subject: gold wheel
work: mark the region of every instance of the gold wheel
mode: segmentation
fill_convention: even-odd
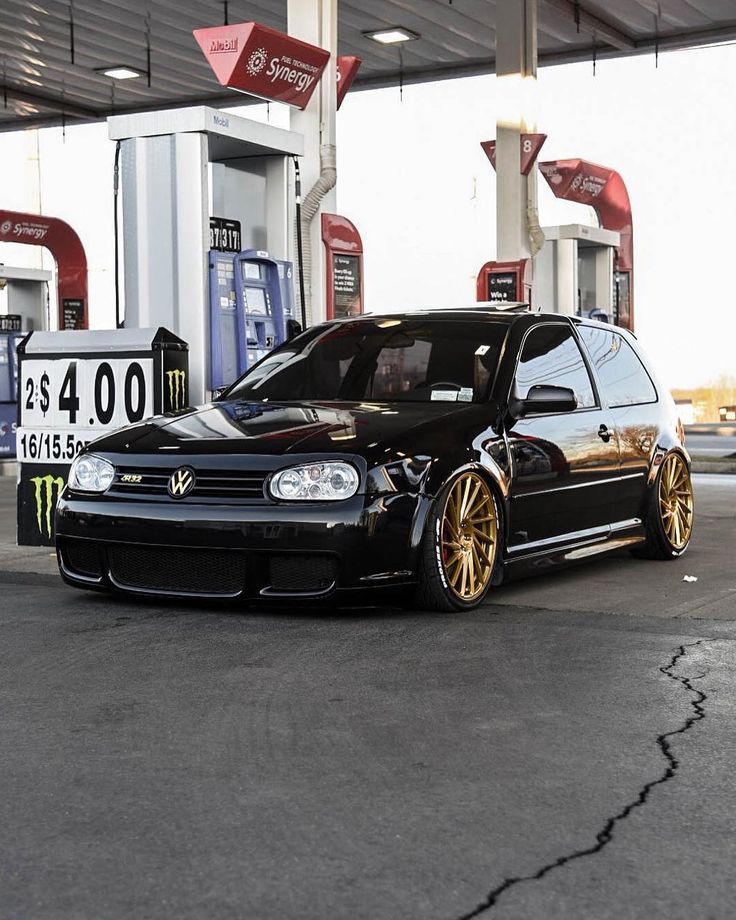
[[[689,472],[684,460],[679,454],[669,454],[662,463],[659,482],[659,506],[661,519],[665,535],[673,548],[679,550],[684,548],[690,539],[693,517],[693,493]]]
[[[487,587],[494,567],[498,526],[496,508],[491,490],[486,481],[476,473],[469,472],[462,475],[455,482],[447,497],[442,517],[440,534],[442,567],[450,590],[458,599],[468,602],[477,599]]]

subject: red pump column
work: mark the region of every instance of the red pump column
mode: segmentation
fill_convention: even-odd
[[[0,210],[0,241],[45,246],[53,254],[57,267],[58,291],[58,329],[88,329],[87,261],[85,251],[77,234],[67,223],[59,219],[12,211]]]

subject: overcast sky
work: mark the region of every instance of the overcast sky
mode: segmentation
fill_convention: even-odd
[[[652,56],[599,63],[594,77],[590,63],[539,70],[538,129],[549,135],[541,158],[581,157],[619,170],[628,187],[634,216],[636,331],[669,386],[695,386],[723,373],[736,373],[736,284],[733,211],[736,204],[736,45],[662,55],[656,70]],[[492,76],[405,87],[401,100],[398,88],[349,94],[338,116],[338,209],[359,227],[365,246],[367,307],[466,304],[474,299],[474,280],[479,266],[495,255],[495,178],[478,142],[495,137],[496,87]],[[114,321],[112,277],[112,145],[102,124],[70,128],[41,130],[41,205],[44,213],[67,219],[81,235],[90,263],[90,305],[93,325],[110,326]],[[31,209],[32,132],[0,135],[0,208]],[[589,209],[555,199],[540,181],[540,216],[542,225],[592,220]],[[0,246],[0,262],[32,265],[34,247]],[[271,119],[283,125],[287,114],[271,106]],[[266,119],[265,107],[257,106],[242,113]]]

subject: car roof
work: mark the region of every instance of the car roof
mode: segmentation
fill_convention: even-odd
[[[534,310],[527,304],[515,303],[499,307],[484,303],[450,308],[421,308],[405,310],[390,310],[371,312],[350,317],[344,317],[334,320],[338,322],[368,320],[378,320],[388,318],[408,321],[422,317],[441,321],[462,319],[471,320],[485,320],[510,324],[523,317],[532,317],[540,321],[569,321],[577,325],[582,324],[609,331],[613,330],[635,337],[631,332],[617,325],[586,317],[574,316],[547,311]]]
[[[394,319],[409,320],[423,318],[429,318],[433,320],[451,320],[466,319],[499,321],[509,323],[523,315],[529,315],[529,311],[526,307],[522,313],[521,308],[508,310],[496,309],[482,304],[475,306],[463,306],[448,308],[422,308],[398,310],[389,309],[367,313],[357,316],[343,318],[350,320],[367,320]]]
[[[429,318],[433,320],[446,321],[462,319],[467,320],[486,320],[496,322],[511,323],[523,316],[527,317],[532,316],[542,318],[561,318],[561,314],[543,313],[531,310],[527,304],[509,304],[502,307],[497,307],[484,303],[461,306],[450,308],[422,308],[403,310],[388,310],[372,312],[353,317],[343,317],[344,320],[358,321],[362,319],[369,320],[391,319],[412,320],[420,318]]]

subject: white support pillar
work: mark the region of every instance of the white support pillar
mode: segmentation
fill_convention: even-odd
[[[573,317],[577,313],[579,283],[578,270],[578,241],[574,239],[559,239],[553,242],[556,260],[556,307],[555,312]]]
[[[207,302],[207,261],[204,247],[208,226],[207,179],[207,139],[205,134],[192,132],[128,138],[122,142],[122,177],[125,298],[125,326],[131,328],[166,326],[189,343],[189,393],[192,406],[205,401],[208,362],[208,316],[204,306]]]
[[[532,110],[537,66],[537,0],[496,0],[496,81],[499,93],[499,108],[497,116],[496,148],[497,202],[497,260],[502,261],[514,261],[535,255],[529,231],[529,212],[536,213],[536,193],[537,171],[534,167],[527,178],[520,173],[520,135],[535,130],[534,117]]]
[[[613,302],[614,248],[610,246],[602,246],[595,250],[595,284],[596,300],[595,307],[600,309],[612,315],[614,311]]]
[[[322,77],[320,85],[305,110],[292,110],[290,129],[304,136],[305,152],[301,159],[302,203],[318,181],[327,161],[335,162],[336,150],[336,105],[337,19],[337,0],[287,0],[288,34],[331,52],[331,57]],[[325,319],[326,300],[326,276],[320,217],[321,212],[335,213],[336,209],[336,188],[332,187],[322,198],[309,230],[308,239],[304,238],[305,254],[304,264],[308,323],[313,324]],[[292,251],[290,257],[296,262],[296,252]]]

